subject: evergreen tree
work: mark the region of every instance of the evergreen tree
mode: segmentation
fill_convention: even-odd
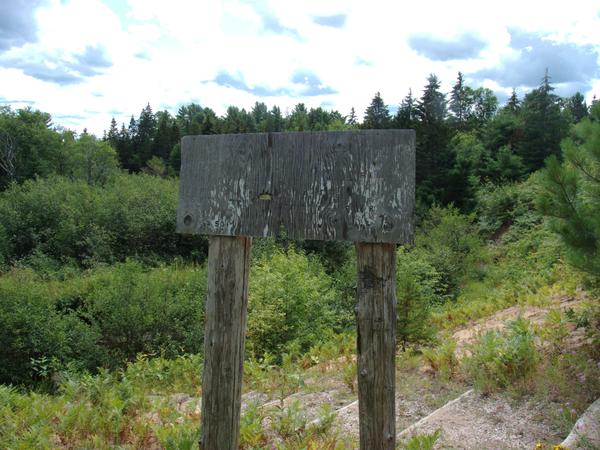
[[[202,111],[202,120],[200,128],[200,132],[195,134],[218,134],[222,132],[222,121],[220,121],[216,114],[211,108],[205,107]]]
[[[571,114],[573,123],[578,123],[584,118],[588,116],[588,107],[585,100],[584,96],[579,92],[578,92],[567,100],[567,107]]]
[[[503,109],[504,110],[513,114],[517,114],[520,110],[520,102],[517,95],[516,90],[513,88],[511,95],[509,98],[507,103]]]
[[[268,109],[265,103],[261,102],[256,102],[252,109],[251,113],[253,120],[256,125],[256,130],[260,132],[266,131],[267,122],[268,114]]]
[[[541,177],[542,187],[538,200],[538,206],[543,213],[550,217],[552,227],[562,238],[568,249],[567,255],[570,262],[576,266],[593,274],[596,278],[600,277],[600,195],[600,103],[595,103],[592,107],[590,114],[574,127],[572,135],[563,142],[563,164],[554,155],[548,159]]]
[[[138,170],[144,167],[148,161],[153,157],[153,140],[156,133],[157,120],[149,103],[141,112],[137,124],[137,134],[134,135],[135,155],[136,164]]]
[[[453,87],[451,93],[449,105],[449,109],[452,114],[453,119],[458,129],[463,130],[466,128],[466,124],[470,116],[473,102],[473,94],[472,89],[464,85],[463,76],[461,72],[458,72],[457,81]]]
[[[498,102],[497,98],[491,90],[487,88],[480,87],[472,91],[472,109],[470,119],[473,128],[478,128],[480,127],[494,117],[498,107]]]
[[[417,108],[416,102],[412,95],[412,91],[410,88],[407,96],[403,99],[397,112],[394,118],[394,127],[401,129],[410,129],[414,128],[416,124]]]
[[[544,161],[549,155],[560,155],[560,142],[566,135],[569,124],[561,112],[560,98],[551,92],[555,89],[550,85],[550,78],[547,71],[539,87],[526,95],[521,108],[521,115],[523,122],[523,138],[518,149],[519,153],[529,170],[533,171],[542,167]]]
[[[309,129],[313,131],[320,131],[327,130],[332,120],[331,114],[320,107],[316,108],[311,108],[308,114]]]
[[[308,131],[310,127],[309,125],[308,112],[304,103],[300,103],[295,106],[293,111],[287,119],[287,125],[286,129],[289,131]]]
[[[170,155],[173,146],[176,142],[177,136],[173,136],[173,126],[174,120],[168,111],[161,111],[156,114],[157,121],[156,132],[153,141],[153,146],[152,155],[161,159],[166,162]]]
[[[114,117],[112,117],[109,130],[107,134],[106,135],[105,140],[115,149],[117,149],[118,145],[119,137],[119,131],[117,125],[117,123]]]
[[[134,172],[140,169],[134,156],[135,154],[135,145],[134,140],[137,135],[137,128],[138,130],[137,122],[132,114],[127,130],[123,123],[119,138],[119,145],[117,149],[119,160],[122,167],[130,172]]]
[[[181,106],[179,109],[176,116],[178,127],[182,136],[189,135],[196,135],[202,133],[203,123],[205,119],[204,109],[199,104],[191,103],[192,104]]]
[[[429,300],[422,291],[422,284],[419,279],[415,266],[407,262],[408,256],[403,247],[397,254],[397,264],[398,268],[396,278],[396,286],[397,309],[396,307],[397,321],[396,327],[397,341],[403,351],[407,350],[408,345],[413,344],[422,344],[432,339],[435,334],[435,331],[431,324],[430,315],[430,307]]]
[[[353,127],[357,125],[357,118],[354,107],[352,107],[350,113],[347,117],[346,120],[346,124],[351,127]]]
[[[363,122],[363,128],[370,129],[382,129],[389,128],[391,120],[388,107],[385,104],[379,92],[377,92],[366,110]]]
[[[265,131],[270,132],[279,132],[284,131],[285,127],[285,120],[282,115],[279,107],[275,106],[269,111],[267,118],[266,117]]]
[[[445,96],[440,90],[440,82],[435,75],[431,74],[428,78],[423,94],[417,105],[417,113],[418,123],[417,127],[416,172],[417,184],[419,191],[420,200],[427,204],[437,201],[445,202],[453,200],[447,198],[449,178],[448,173],[453,165],[452,155],[448,148],[449,141],[451,134],[446,122],[446,103]]]

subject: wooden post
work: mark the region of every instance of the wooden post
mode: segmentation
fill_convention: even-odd
[[[357,243],[357,289],[358,305],[357,312],[358,388],[360,431],[360,450],[391,450],[395,448],[395,347],[396,325],[396,273],[395,245],[382,243]]]
[[[209,243],[208,270],[208,291],[205,310],[204,366],[202,390],[202,434],[199,447],[203,450],[233,450],[238,448],[242,381],[247,311],[248,280],[251,238],[239,236],[211,236]]]

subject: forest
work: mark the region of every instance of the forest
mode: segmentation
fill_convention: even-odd
[[[112,120],[102,137],[57,126],[46,111],[0,107],[0,448],[195,448],[199,422],[194,403],[201,395],[204,302],[207,286],[207,238],[175,234],[181,137],[200,134],[407,128],[417,130],[417,232],[414,245],[397,247],[398,382],[432,395],[421,417],[470,387],[491,399],[509,398],[535,410],[544,431],[526,430],[522,441],[543,449],[562,441],[580,415],[600,393],[600,100],[587,105],[584,96],[558,97],[547,72],[540,75],[540,85],[520,98],[514,90],[504,105],[490,89],[469,87],[459,72],[450,92],[442,92],[440,79],[430,74],[418,96],[411,91],[393,108],[376,92],[361,119],[353,109],[346,113],[297,104],[290,112],[257,101],[250,110],[230,105],[223,116],[194,102],[180,107],[175,115],[146,106],[125,125]],[[247,406],[242,417],[241,448],[356,448],[356,435],[343,430],[332,402],[320,402],[316,413],[299,400],[318,391],[313,378],[336,387],[340,403],[356,398],[355,327],[356,256],[352,243],[291,240],[283,234],[275,238],[255,238],[252,252],[244,393],[261,399]],[[403,440],[400,448],[431,448],[441,435],[436,430]],[[476,325],[479,332],[465,340],[460,332]],[[487,329],[482,323],[499,316],[500,327]]]

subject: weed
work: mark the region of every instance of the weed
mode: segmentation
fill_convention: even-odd
[[[350,390],[354,394],[356,390],[357,376],[357,362],[351,358],[347,358],[343,367],[343,379],[344,383]]]
[[[534,337],[529,322],[522,318],[508,323],[508,333],[503,333],[492,331],[485,333],[471,348],[471,356],[465,359],[466,368],[476,388],[487,394],[513,385],[516,389],[527,389],[536,369],[539,359],[534,342]]]
[[[400,444],[399,447],[402,450],[432,450],[439,437],[441,433],[441,430],[437,430],[433,433],[429,434],[419,434],[411,437],[405,442]]]
[[[456,356],[456,341],[451,338],[443,338],[443,344],[435,348],[424,348],[422,351],[424,357],[431,367],[434,373],[443,379],[448,380],[453,378],[458,374],[459,362]]]

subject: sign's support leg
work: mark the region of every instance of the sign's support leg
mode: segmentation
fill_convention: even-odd
[[[396,273],[395,244],[375,243],[357,243],[357,291],[358,303],[357,312],[358,388],[360,432],[360,450],[391,450],[395,448],[395,346],[396,324]]]
[[[203,450],[233,450],[238,448],[242,381],[247,313],[248,280],[251,244],[251,237],[210,236],[209,245],[208,268],[208,291],[205,310],[204,363],[202,390],[202,435],[199,447]]]

